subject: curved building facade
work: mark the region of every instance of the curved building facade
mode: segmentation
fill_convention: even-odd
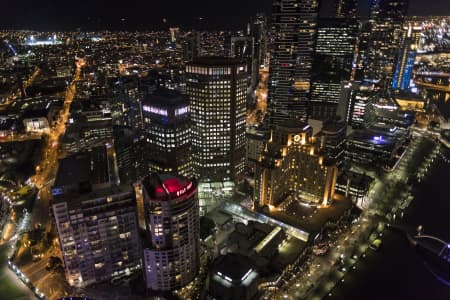
[[[153,290],[166,291],[180,288],[192,281],[198,273],[199,265],[199,211],[196,182],[185,178],[168,175],[161,175],[153,174],[143,179],[143,188],[145,207],[146,223],[148,234],[148,243],[144,250],[144,272],[147,288]]]

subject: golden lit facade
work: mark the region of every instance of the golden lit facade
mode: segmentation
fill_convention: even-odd
[[[255,175],[255,188],[254,201],[256,205],[263,206],[275,207],[285,200],[289,196],[293,196],[303,201],[311,203],[325,205],[329,204],[333,197],[337,173],[337,168],[334,161],[329,159],[323,155],[320,147],[320,143],[312,134],[313,129],[310,125],[297,121],[289,120],[279,125],[272,131],[270,140],[260,158]]]

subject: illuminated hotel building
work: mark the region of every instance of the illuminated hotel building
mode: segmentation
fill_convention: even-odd
[[[112,168],[114,157],[105,147],[96,147],[88,152],[81,152],[61,159],[52,192],[53,198],[51,204],[56,225],[64,264],[67,282],[72,286],[84,286],[131,274],[141,267],[141,253],[136,212],[136,203],[135,194],[131,185],[116,185],[117,179]]]
[[[158,173],[168,173],[188,177],[192,177],[191,162],[191,136],[190,125],[189,102],[186,96],[171,90],[159,89],[154,93],[145,98],[142,102],[142,112],[143,124],[147,148],[144,154],[144,162],[149,165],[147,174],[155,172]]]
[[[261,207],[265,205],[272,206],[277,206],[289,196],[295,196],[306,202],[325,205],[329,204],[333,197],[337,173],[337,168],[334,161],[324,156],[318,140],[312,136],[313,129],[310,125],[296,120],[288,120],[272,130],[271,137],[261,157],[255,173],[255,184],[254,203]]]
[[[317,23],[318,8],[319,0],[274,0],[272,8],[272,30],[273,40],[271,52],[272,56],[270,62],[269,95],[269,103],[268,110],[271,125],[276,125],[288,119],[299,119],[306,122],[308,118],[308,104],[310,95],[311,73],[314,50],[314,46]]]
[[[233,186],[242,182],[245,160],[245,142],[246,126],[245,121],[246,111],[247,65],[237,59],[216,57],[202,57],[186,65],[186,81],[187,93],[190,99],[192,140],[192,160],[193,174],[200,182],[200,190],[206,185],[205,191],[210,189],[219,188],[226,191],[231,191]]]
[[[370,29],[369,43],[368,64],[365,75],[366,78],[375,79],[381,79],[385,78],[392,81],[398,50],[402,46],[403,27],[403,22],[407,12],[408,4],[408,0],[372,0],[370,7],[369,19]]]
[[[148,234],[147,243],[144,249],[144,271],[147,288],[152,290],[167,291],[181,288],[193,280],[199,271],[199,207],[197,193],[197,185],[195,181],[169,175],[161,175],[153,174],[142,180],[145,208],[145,216]]]

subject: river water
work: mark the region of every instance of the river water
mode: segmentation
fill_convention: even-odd
[[[355,269],[347,273],[344,278],[344,282],[337,285],[329,299],[399,299],[450,300],[450,287],[440,282],[428,271],[421,258],[409,244],[403,233],[385,230],[383,237],[383,245],[377,253],[369,249],[366,258],[360,260]],[[432,167],[425,179],[413,189],[414,200],[406,210],[403,219],[398,223],[411,228],[423,225],[424,233],[439,237],[445,241],[450,242],[450,165],[439,159]]]

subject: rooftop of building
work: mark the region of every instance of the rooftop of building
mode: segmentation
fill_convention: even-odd
[[[17,128],[17,124],[18,125],[16,120],[12,118],[1,118],[0,116],[0,130],[12,130],[15,128]]]
[[[326,27],[337,26],[344,27],[346,30],[348,25],[353,25],[357,26],[357,24],[358,24],[356,19],[337,17],[320,17],[322,18],[318,18],[318,26],[321,27]]]
[[[80,185],[85,184],[101,184],[109,182],[110,178],[108,162],[108,155],[106,150],[106,146],[99,146],[93,148],[89,151],[73,154],[61,160],[60,161],[57,173],[55,180],[54,187],[59,187],[70,186],[78,184]]]
[[[62,140],[63,143],[69,143],[73,142],[78,141],[83,137],[83,132],[93,129],[112,129],[112,121],[109,119],[105,120],[97,120],[88,122],[87,120],[79,121],[68,126],[67,127]]]
[[[177,198],[183,195],[191,194],[192,192],[196,190],[196,186],[195,182],[186,178],[165,173],[166,174],[160,174],[154,173],[144,178],[142,182],[144,188],[152,200],[158,200],[163,201],[172,199]]]
[[[81,100],[79,99],[73,101],[70,109],[71,113],[76,112],[84,112],[102,110],[109,107],[110,106],[110,102],[108,101],[106,97],[100,96],[91,96],[90,98]]]
[[[110,207],[112,209],[117,209],[116,202],[110,196],[117,196],[116,200],[120,201],[132,198],[134,198],[129,194],[134,192],[133,186],[130,184],[123,184],[119,185],[111,184],[106,184],[96,188],[92,190],[88,189],[82,191],[78,193],[73,193],[71,192],[59,195],[57,195],[53,198],[52,203],[69,202],[71,208],[75,208],[79,207],[86,208],[94,206],[104,205],[106,211],[106,207]],[[105,198],[102,204],[97,201],[93,202],[90,200],[98,199],[100,198]],[[111,200],[105,199],[109,197]],[[84,215],[87,216],[87,213]]]
[[[296,205],[291,205],[285,210],[271,210],[267,212],[268,216],[309,233],[309,237],[313,237],[322,230],[322,229],[327,222],[333,222],[338,220],[344,215],[346,211],[350,210],[352,206],[351,200],[338,194],[335,194],[331,205],[324,207],[314,207],[305,203],[297,201],[292,201]]]
[[[246,131],[246,135],[252,139],[258,139],[265,140],[269,138],[270,134],[270,130],[266,128],[265,129],[252,127],[247,127]]]
[[[367,129],[358,129],[360,130],[355,130],[347,137],[349,141],[353,140],[375,145],[380,146],[388,147],[392,147],[396,144],[397,140],[390,133],[386,131]]]
[[[249,221],[246,226],[242,223],[237,223],[235,226],[235,230],[230,236],[231,242],[237,243],[240,252],[244,253],[248,255],[257,244],[261,241],[273,230],[273,226],[267,224],[251,221]]]
[[[356,87],[361,91],[378,91],[380,87],[379,84],[380,84],[380,80],[374,79],[369,79],[367,78],[362,81],[353,82],[357,84]]]
[[[36,112],[47,113],[53,106],[62,107],[63,103],[62,99],[57,97],[37,96],[39,97],[26,98],[22,99],[18,99],[11,104],[8,108],[8,111],[12,112],[16,112],[28,114],[32,115]]]
[[[240,283],[245,274],[247,274],[250,270],[254,270],[255,266],[251,263],[247,257],[239,254],[233,253],[229,253],[219,257],[215,260],[211,269],[212,273],[219,273],[228,278],[230,278],[233,282]]]
[[[226,210],[222,206],[221,211],[228,216],[233,215],[235,211],[241,220],[243,218],[247,220],[247,224],[241,223],[235,223],[235,230],[227,234],[229,226],[225,227],[224,232],[219,232],[216,240],[220,245],[219,247],[225,246],[230,252],[239,254],[244,257],[254,265],[262,276],[269,277],[275,274],[280,274],[286,266],[293,263],[298,257],[306,246],[305,242],[293,236],[287,236],[284,230],[279,226],[273,225],[264,220],[255,221],[255,217],[257,218],[258,214],[250,211],[246,213],[243,211]],[[209,218],[210,217],[217,223],[213,215],[208,214]]]
[[[176,91],[163,88],[158,88],[154,93],[145,97],[143,103],[147,104],[156,105],[160,107],[169,108],[183,106],[187,106],[189,103],[188,97]]]
[[[129,127],[117,126],[113,126],[114,143],[116,147],[117,148],[126,147],[130,145],[134,144],[134,142],[138,140],[137,133],[135,130]]]
[[[396,99],[402,100],[417,101],[422,102],[426,102],[426,98],[425,100],[424,97],[418,93],[415,93],[409,90],[399,90],[395,92],[394,96]]]
[[[345,170],[338,178],[338,182],[345,182],[348,180],[350,181],[351,185],[364,186],[368,186],[374,179],[368,175],[355,172],[350,170]]]
[[[244,64],[246,63],[237,58],[224,57],[218,56],[201,56],[203,57],[198,57],[192,62],[188,64],[195,65],[199,65],[212,67],[219,66],[226,66]]]
[[[312,127],[307,123],[300,120],[294,119],[289,119],[279,123],[276,127],[277,129],[281,129],[285,131],[294,132],[299,132],[300,129],[302,132],[307,130]]]
[[[326,120],[323,124],[322,131],[327,132],[337,132],[346,129],[347,125],[344,120],[334,119],[329,119],[331,120]]]

